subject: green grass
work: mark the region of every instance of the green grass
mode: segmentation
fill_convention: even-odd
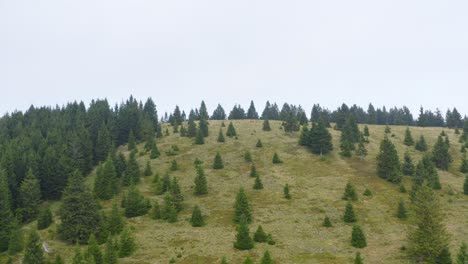
[[[375,171],[375,158],[384,135],[384,126],[370,126],[370,143],[366,145],[369,153],[364,159],[356,158],[342,159],[338,153],[340,132],[331,130],[335,150],[329,155],[322,159],[297,144],[300,133],[286,133],[280,129],[280,123],[271,121],[272,132],[262,132],[262,121],[243,120],[233,122],[238,134],[238,139],[226,137],[226,143],[216,142],[221,121],[209,121],[210,134],[203,145],[193,145],[193,139],[181,137],[177,134],[172,134],[157,141],[162,157],[151,161],[153,171],[162,175],[168,170],[173,159],[177,160],[180,169],[170,174],[178,178],[185,199],[184,209],[179,216],[179,221],[173,224],[152,220],[148,215],[127,220],[127,224],[135,228],[138,250],[130,257],[121,259],[121,263],[168,263],[172,257],[179,263],[220,263],[222,256],[226,256],[230,263],[241,263],[248,254],[258,262],[267,248],[277,263],[351,263],[356,251],[350,244],[352,225],[343,223],[342,216],[346,202],[341,199],[345,185],[349,181],[355,185],[360,200],[354,206],[359,222],[367,236],[368,246],[360,251],[366,263],[408,263],[401,248],[405,243],[406,231],[411,220],[401,221],[394,216],[400,198],[408,199],[408,195],[400,193],[397,185],[391,184],[377,177]],[[452,130],[444,129],[451,141],[451,153],[455,161],[448,172],[439,172],[443,190],[438,192],[446,215],[446,226],[451,235],[451,249],[453,257],[463,239],[468,242],[468,196],[462,195],[463,176],[458,170],[461,157],[458,139]],[[254,249],[247,252],[234,250],[235,228],[232,222],[234,197],[240,186],[244,186],[253,207],[254,222],[249,226],[252,235],[259,223],[276,241],[276,245],[256,244]],[[199,198],[193,195],[193,183],[196,173],[193,163],[196,157],[203,160],[209,191],[208,195]],[[73,254],[74,247],[54,239],[55,225],[41,233],[54,252],[59,252],[69,259]],[[252,190],[254,178],[249,177],[250,164],[245,162],[243,156],[246,150],[250,151],[255,164],[264,184],[264,189],[260,191]],[[433,145],[442,128],[428,128],[410,127],[415,140],[423,133],[429,146]],[[204,215],[207,226],[200,228],[193,228],[188,221],[194,205],[199,205]],[[406,147],[403,143],[405,126],[392,126],[393,140],[402,159]],[[148,198],[162,202],[162,196],[155,196],[151,190],[151,178],[145,178],[139,187]],[[226,168],[220,170],[212,170],[213,159],[217,151],[221,153]],[[178,156],[168,156],[164,154],[175,143],[180,149]],[[283,185],[289,183],[292,200],[283,199]],[[333,224],[333,228],[325,228],[321,226],[325,215],[329,216]],[[421,158],[421,152],[408,148],[415,162]],[[271,164],[274,152],[279,154],[283,164]],[[146,155],[138,158],[142,171],[149,157]],[[373,192],[372,198],[361,195],[367,187]],[[112,201],[102,203],[103,208],[108,211]],[[262,140],[263,148],[254,147],[258,139]],[[404,178],[405,186],[410,190],[410,179]],[[94,175],[87,179],[91,186]],[[143,149],[143,143],[138,145],[139,150]],[[126,146],[119,149],[126,152]],[[449,189],[455,192],[449,196]]]

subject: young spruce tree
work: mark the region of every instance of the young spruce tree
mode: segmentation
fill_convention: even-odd
[[[214,157],[213,169],[223,169],[224,167],[223,161],[219,152],[217,152],[215,158]]]
[[[400,163],[396,149],[393,143],[386,136],[380,144],[380,150],[377,156],[377,172],[378,176],[390,182],[395,183],[399,183],[401,180],[401,168]]]

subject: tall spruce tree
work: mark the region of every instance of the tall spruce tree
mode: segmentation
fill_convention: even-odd
[[[430,155],[426,154],[427,155],[424,155],[421,161],[417,164],[415,172],[415,175],[413,179],[414,183],[418,186],[422,184],[424,182],[422,181],[427,181],[428,185],[432,187],[434,189],[441,189],[441,186],[438,173],[434,163],[432,160]]]
[[[197,127],[193,117],[189,117],[188,123],[187,134],[188,137],[195,137],[197,134]]]
[[[146,166],[144,172],[144,176],[148,176],[147,177],[152,175],[153,173],[150,163],[149,159],[146,164]]]
[[[128,151],[133,151],[136,147],[136,140],[133,130],[131,130],[129,134],[128,141]]]
[[[136,245],[134,235],[128,228],[124,230],[120,236],[119,245],[119,256],[120,258],[127,257],[133,254],[133,253],[136,249]]]
[[[257,174],[256,178],[255,176],[255,181],[253,187],[254,190],[259,190],[263,189],[263,184],[259,175]]]
[[[105,264],[117,264],[118,262],[118,254],[116,250],[116,247],[113,242],[112,238],[109,237],[105,247],[104,255],[103,256],[103,260]]]
[[[397,216],[399,219],[406,219],[407,217],[407,210],[406,208],[403,200],[400,200],[399,205],[398,203]]]
[[[204,137],[208,137],[209,133],[208,124],[206,119],[202,118],[201,118],[199,122],[199,130],[202,132],[203,136]]]
[[[448,234],[443,223],[444,219],[440,206],[439,200],[433,191],[427,185],[423,184],[417,190],[414,197],[413,208],[415,219],[416,227],[410,230],[408,234],[408,246],[409,252],[413,259],[418,262],[437,263],[437,259],[442,253],[443,249],[448,246],[449,235]]]
[[[309,138],[308,142],[310,142],[308,146],[313,153],[321,156],[327,154],[333,150],[332,137],[322,119],[317,124],[313,124],[313,125],[309,133]]]
[[[101,161],[105,160],[108,155],[110,154],[112,147],[112,141],[110,132],[108,128],[105,123],[102,123],[97,135],[97,139],[94,151],[94,163],[97,164]]]
[[[258,119],[259,117],[254,105],[254,102],[252,101],[251,100],[249,108],[247,112],[247,119]]]
[[[76,171],[69,177],[67,186],[64,191],[63,195],[62,204],[60,210],[60,216],[61,222],[57,229],[59,236],[64,240],[74,243],[86,243],[91,233],[99,235],[103,225],[97,202],[95,201],[93,196],[89,190],[85,185],[83,177],[80,172]]]
[[[10,191],[8,185],[6,172],[4,169],[0,174],[0,252],[5,252],[8,248],[8,244],[11,231],[11,224],[14,218],[11,209],[11,199]]]
[[[214,110],[212,115],[211,118],[213,120],[225,120],[226,118],[225,110],[223,108],[220,104],[218,104],[216,109]]]
[[[250,204],[243,188],[241,186],[238,193],[237,194],[235,203],[234,208],[235,209],[234,220],[235,223],[240,223],[243,218],[245,218],[246,223],[251,223],[252,221],[252,208]]]
[[[97,169],[94,185],[94,192],[99,199],[106,200],[110,199],[117,193],[118,187],[118,180],[117,175],[113,161],[110,155],[104,164]]]
[[[435,145],[432,152],[432,156],[435,164],[437,168],[444,170],[448,170],[449,164],[450,164],[452,160],[451,156],[449,152],[449,145],[444,142],[443,137],[439,135],[439,136]]]
[[[131,184],[129,189],[127,193],[125,194],[123,198],[122,205],[125,209],[125,216],[129,218],[135,217],[139,216],[144,215],[148,212],[151,207],[149,200],[144,197],[139,191],[134,184]]]
[[[39,181],[35,176],[31,168],[28,171],[26,178],[22,182],[20,188],[20,201],[22,220],[25,222],[29,222],[33,220],[37,217],[40,203],[41,199],[41,193]]]
[[[49,206],[40,209],[37,222],[37,228],[38,230],[42,230],[48,228],[53,222],[53,216]]]
[[[199,195],[203,195],[208,193],[207,182],[206,176],[205,175],[204,170],[202,166],[197,166],[196,169],[197,174],[194,181],[195,185],[194,190],[194,194],[198,196]]]
[[[140,176],[141,174],[139,166],[137,161],[135,152],[131,152],[128,161],[126,165],[126,169],[123,176],[122,180],[122,184],[125,186],[129,186],[132,182],[136,184],[140,182]]]
[[[179,212],[183,209],[183,204],[184,198],[182,194],[181,189],[179,185],[178,181],[176,177],[173,177],[170,190],[173,198],[174,205],[178,213]]]
[[[378,176],[390,182],[395,183],[399,183],[401,180],[401,168],[400,163],[396,149],[393,143],[385,136],[380,145],[380,150],[377,156],[377,172]]]
[[[201,129],[198,129],[197,132],[195,139],[195,144],[199,145],[203,145],[205,143],[204,140],[203,131],[202,133]]]
[[[31,231],[28,237],[25,249],[24,258],[23,256],[22,263],[25,264],[41,264],[45,263],[44,254],[41,243],[40,238],[37,232],[33,230],[34,231]]]
[[[410,131],[409,127],[407,127],[405,132],[404,143],[406,146],[410,146],[414,145],[414,141]]]
[[[94,234],[91,234],[89,238],[88,243],[87,249],[85,254],[92,257],[94,259],[94,263],[97,264],[104,264],[103,256],[98,244],[98,242],[96,239]]]
[[[409,153],[409,151],[406,151],[404,155],[404,161],[402,165],[402,172],[404,175],[411,176],[414,174],[414,169],[415,171],[414,165],[412,161],[412,159]]]
[[[8,251],[9,255],[14,255],[22,251],[24,246],[24,242],[23,233],[21,227],[16,219],[12,222],[9,242]]]
[[[110,214],[107,218],[107,227],[108,231],[111,235],[115,235],[120,233],[123,229],[124,225],[124,221],[123,219],[117,203],[115,200],[112,205],[112,208]]]

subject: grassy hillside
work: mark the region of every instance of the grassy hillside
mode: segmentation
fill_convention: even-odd
[[[153,171],[162,175],[168,170],[173,159],[177,161],[180,170],[170,173],[178,178],[185,199],[184,209],[179,216],[179,221],[173,224],[152,220],[148,215],[127,220],[127,224],[134,228],[139,249],[130,257],[121,259],[121,263],[169,263],[170,258],[175,258],[177,263],[219,263],[222,256],[226,256],[230,263],[241,263],[248,254],[258,262],[264,251],[268,249],[276,263],[351,263],[357,249],[350,246],[351,225],[343,223],[342,218],[346,202],[341,199],[345,185],[350,180],[357,188],[360,200],[354,204],[358,219],[367,237],[368,246],[360,251],[366,263],[406,263],[401,247],[405,244],[406,230],[412,220],[402,221],[394,217],[400,197],[408,201],[408,194],[399,193],[398,187],[377,177],[375,171],[375,158],[384,135],[384,126],[370,126],[370,143],[366,145],[369,153],[365,159],[355,158],[345,159],[339,156],[338,143],[340,132],[332,130],[334,150],[328,157],[320,158],[297,144],[300,133],[286,133],[281,130],[279,122],[271,122],[272,132],[262,132],[262,121],[243,120],[233,122],[238,134],[238,139],[226,137],[225,144],[216,141],[221,121],[210,121],[210,135],[203,145],[193,145],[193,139],[172,134],[157,141],[162,154],[160,158],[151,161]],[[462,240],[468,241],[468,197],[461,193],[464,177],[458,170],[461,158],[460,145],[454,132],[446,129],[451,142],[451,154],[455,158],[448,173],[439,171],[442,188],[438,193],[446,214],[446,225],[451,235],[451,250],[454,255]],[[253,208],[254,222],[249,226],[252,234],[260,223],[275,240],[277,245],[256,244],[254,249],[249,251],[239,251],[232,248],[235,237],[235,226],[232,222],[235,195],[241,186],[245,187]],[[210,193],[203,197],[194,197],[193,192],[193,183],[196,172],[193,163],[196,157],[203,160]],[[53,251],[58,252],[70,259],[73,254],[73,247],[54,240],[55,225],[41,233]],[[259,191],[251,189],[255,180],[249,176],[250,164],[244,161],[243,155],[246,150],[251,152],[255,164],[264,184],[264,189]],[[421,133],[425,136],[429,146],[433,145],[442,128],[425,128],[411,127],[415,140]],[[406,147],[403,143],[405,127],[392,126],[393,139],[402,160]],[[188,221],[195,205],[199,205],[207,223],[205,227],[193,228]],[[139,187],[148,198],[162,202],[163,196],[155,196],[151,188],[152,177],[144,178]],[[226,167],[222,170],[210,169],[217,150],[221,153]],[[177,156],[168,156],[164,153],[175,144],[181,149]],[[289,183],[292,200],[283,199],[283,187],[285,183]],[[328,229],[320,226],[326,214],[330,217],[334,226]],[[272,164],[272,158],[275,151],[283,159],[283,164]],[[421,158],[421,153],[409,148],[415,163]],[[139,156],[139,161],[143,170],[149,156]],[[372,197],[361,196],[367,186],[373,193]],[[112,201],[102,203],[104,210],[109,210]],[[259,138],[263,141],[263,148],[254,147]],[[410,179],[404,178],[405,187],[410,190]],[[93,181],[94,175],[88,178],[90,185]],[[138,149],[143,150],[143,144],[139,144]],[[123,146],[120,151],[127,151]]]

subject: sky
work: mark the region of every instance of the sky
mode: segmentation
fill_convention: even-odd
[[[200,100],[205,100],[210,114],[219,102],[228,112],[236,102],[246,108],[252,99],[260,113],[266,101],[302,105],[308,114],[313,104],[318,103],[332,110],[343,103],[360,105],[366,109],[370,101],[375,106],[408,106],[416,117],[420,105],[428,109],[440,108],[443,113],[449,108],[456,107],[463,115],[468,113],[468,0],[398,0],[386,1],[364,0],[307,0],[303,1],[247,0],[226,1],[218,0],[167,0],[82,0],[78,1],[64,0],[0,0],[0,114],[17,110],[26,110],[31,105],[62,105],[75,100],[87,103],[96,98],[107,98],[113,104],[121,102],[132,94],[138,99],[154,98],[160,113],[173,110],[176,104],[186,110],[200,106]]]

